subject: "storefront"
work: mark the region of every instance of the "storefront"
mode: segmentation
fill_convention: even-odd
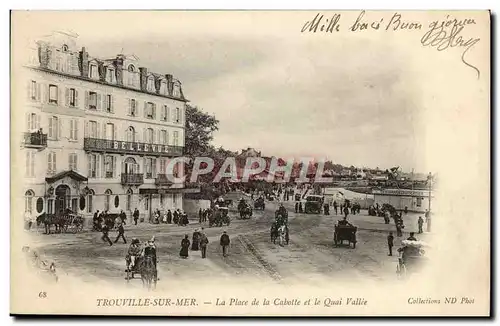
[[[433,197],[431,190],[420,190],[398,189],[385,189],[383,190],[373,190],[375,206],[377,203],[381,205],[385,203],[393,206],[399,210],[404,210],[406,206],[410,212],[424,212],[430,208]]]

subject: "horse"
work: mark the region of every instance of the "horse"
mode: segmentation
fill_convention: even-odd
[[[45,234],[50,234],[50,229],[51,225],[55,225],[55,231],[56,233],[60,233],[64,227],[65,223],[65,219],[54,215],[52,214],[43,213],[36,218],[37,226],[39,228],[40,224],[44,224],[45,228]]]
[[[153,260],[153,257],[149,256],[145,256],[142,261],[140,268],[141,278],[144,287],[147,287],[149,291],[150,290],[156,287],[157,277],[157,270]]]

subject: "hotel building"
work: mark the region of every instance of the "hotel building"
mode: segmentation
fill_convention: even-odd
[[[185,99],[180,82],[171,75],[153,72],[142,65],[136,56],[123,54],[107,59],[100,59],[91,55],[85,47],[77,47],[77,36],[69,33],[56,32],[40,39],[29,48],[29,56],[15,82],[25,84],[25,92],[17,97],[14,108],[24,108],[24,126],[15,130],[22,133],[19,160],[24,160],[24,164],[14,167],[13,176],[20,175],[23,184],[16,187],[24,198],[24,211],[26,215],[37,216],[43,213],[56,213],[68,207],[89,219],[97,209],[117,213],[124,210],[129,218],[136,207],[147,222],[155,209],[182,209],[184,185],[170,183],[165,176],[167,160],[183,154],[185,134]],[[17,110],[13,116],[18,122],[21,117]],[[174,174],[183,172],[174,169]]]

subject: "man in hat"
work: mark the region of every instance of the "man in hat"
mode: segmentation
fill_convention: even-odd
[[[407,239],[407,240],[412,241],[418,241],[416,237],[414,236],[414,232],[410,232],[410,235]]]
[[[394,239],[393,232],[389,232],[389,235],[387,237],[387,241],[389,250],[389,254],[387,255],[392,256],[392,249],[394,245]]]
[[[105,222],[101,229],[102,231],[102,235],[101,239],[104,241],[108,242],[111,247],[113,243],[112,242],[109,238],[108,234],[109,232],[109,228],[107,224]]]
[[[226,231],[224,231],[220,239],[220,245],[222,246],[223,252],[223,256],[226,257],[227,255],[228,247],[230,243],[230,239]]]
[[[153,236],[146,244],[143,250],[143,256],[146,257],[152,257],[155,268],[157,271],[157,255],[155,241],[155,237]],[[156,272],[156,276],[158,280],[158,272]]]
[[[135,266],[137,262],[137,259],[141,252],[140,242],[137,238],[133,238],[130,246],[128,250],[128,256],[130,263],[129,262],[130,269],[133,269]]]
[[[204,230],[203,226],[200,233],[200,247],[202,255],[202,258],[206,258],[207,244],[208,246],[209,241],[204,231]]]
[[[127,242],[124,236],[124,227],[123,223],[119,223],[117,230],[118,230],[118,234],[114,242],[115,244],[121,237],[126,245]]]
[[[139,217],[140,213],[139,215],[139,212],[137,208],[135,208],[133,215],[134,224],[137,225]]]

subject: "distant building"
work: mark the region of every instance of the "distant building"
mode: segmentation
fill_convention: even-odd
[[[381,205],[385,203],[389,204],[393,206],[399,210],[404,210],[405,207],[408,207],[408,210],[414,212],[425,212],[425,210],[429,208],[429,193],[433,194],[427,190],[396,189],[385,189],[383,190],[373,190],[374,200],[375,204]]]

